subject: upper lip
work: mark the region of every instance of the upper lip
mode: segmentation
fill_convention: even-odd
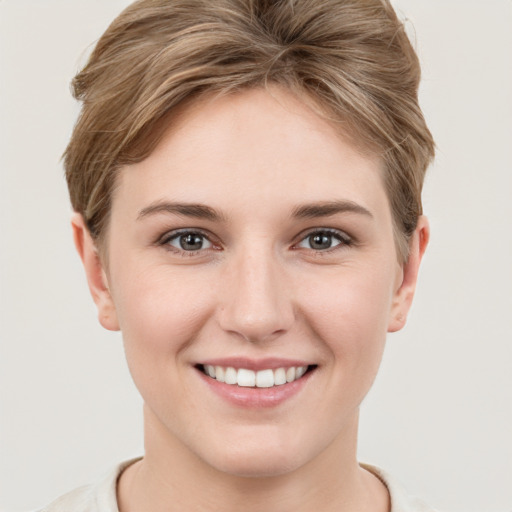
[[[207,366],[206,365],[226,367],[232,367],[238,369],[242,368],[257,371],[267,369],[289,368],[290,367],[309,366],[313,363],[304,360],[281,358],[273,358],[253,359],[245,357],[230,357],[228,358],[214,358],[198,362],[197,365]]]

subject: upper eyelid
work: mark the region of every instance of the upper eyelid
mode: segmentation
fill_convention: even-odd
[[[350,235],[342,230],[334,228],[322,227],[316,227],[314,228],[310,228],[300,233],[296,238],[297,241],[301,241],[305,238],[315,233],[327,233],[333,235],[337,235],[341,239],[347,241],[352,241],[355,239]]]
[[[164,243],[177,237],[184,234],[198,234],[204,237],[213,243],[215,238],[212,234],[200,228],[180,228],[176,229],[172,229],[167,231],[157,238],[157,242]]]

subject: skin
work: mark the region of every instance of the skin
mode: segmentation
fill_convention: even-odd
[[[421,217],[410,244],[410,256],[405,266],[398,263],[392,220],[378,157],[359,153],[335,128],[289,92],[275,88],[268,91],[252,90],[189,105],[146,160],[121,169],[106,237],[108,261],[102,262],[79,213],[73,217],[74,234],[103,327],[122,331],[129,368],[144,401],[146,455],[143,460],[129,467],[120,478],[118,489],[119,510],[242,510],[311,511],[389,510],[389,498],[383,483],[357,465],[356,453],[359,406],[373,383],[381,360],[387,333],[403,327],[414,293],[419,265],[429,237],[428,221]],[[304,361],[316,367],[298,393],[273,408],[239,407],[213,393],[195,364],[210,359],[238,356],[256,360],[272,357]],[[177,229],[202,234],[203,249],[182,252]],[[168,204],[199,204],[209,208],[217,218],[181,208],[181,214]],[[310,234],[328,231],[326,248],[312,247]],[[304,205],[324,206],[306,216]],[[340,211],[326,212],[325,205],[335,202]]]

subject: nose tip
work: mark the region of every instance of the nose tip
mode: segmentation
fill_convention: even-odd
[[[229,326],[225,330],[230,333],[238,336],[244,340],[253,343],[262,343],[271,341],[286,332],[286,328],[280,328],[274,320],[268,317],[249,315],[239,315],[236,322],[231,322]]]
[[[234,334],[247,341],[258,343],[274,340],[289,330],[294,320],[294,314],[290,291],[283,272],[278,269],[276,262],[270,258],[264,259],[253,258],[247,258],[240,264],[230,270],[224,284],[224,297],[220,311],[220,325],[224,331]]]

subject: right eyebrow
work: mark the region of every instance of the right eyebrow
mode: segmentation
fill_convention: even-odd
[[[151,215],[163,213],[208,220],[220,222],[221,221],[226,221],[224,215],[223,215],[212,208],[203,204],[197,203],[183,203],[163,201],[158,201],[142,209],[138,214],[137,219],[140,220]]]

